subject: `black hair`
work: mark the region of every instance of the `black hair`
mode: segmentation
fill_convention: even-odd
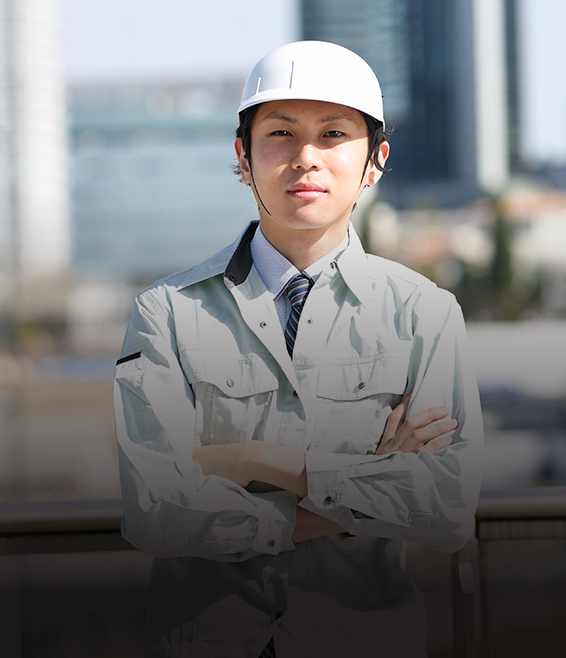
[[[251,163],[251,131],[253,120],[259,109],[262,104],[257,104],[245,109],[239,113],[239,124],[235,133],[236,138],[240,138],[242,142],[242,148],[244,156]],[[239,164],[237,162],[233,167],[234,172],[241,180],[241,172]]]
[[[383,141],[388,141],[387,138],[392,131],[388,129],[384,129],[384,124],[364,112],[360,112],[364,119],[367,127],[368,139],[368,154],[363,171],[362,178],[373,155],[373,157],[376,168],[384,173],[391,170],[382,166],[378,161],[379,147]],[[256,104],[242,111],[239,115],[239,124],[236,130],[235,137],[241,139],[244,156],[251,165],[251,131],[253,120],[261,105],[262,104]],[[239,164],[237,162],[232,168],[234,173],[241,179],[241,172]]]
[[[361,113],[366,123],[368,136],[368,154],[363,172],[365,173],[367,167],[372,157],[375,165],[378,170],[383,173],[388,173],[391,169],[383,166],[378,162],[379,148],[382,142],[387,142],[388,141],[387,137],[393,132],[391,129],[385,129],[383,122],[379,121],[362,111]]]

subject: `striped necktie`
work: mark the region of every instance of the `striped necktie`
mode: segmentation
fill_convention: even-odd
[[[273,639],[274,638],[270,639],[268,643],[260,655],[259,658],[276,658],[275,650],[274,645]]]
[[[307,296],[314,282],[307,274],[299,273],[291,279],[287,285],[286,290],[291,306],[291,310],[284,332],[288,353],[292,357],[297,331],[300,316]]]

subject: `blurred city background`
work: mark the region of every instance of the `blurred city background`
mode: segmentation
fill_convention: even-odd
[[[566,481],[566,67],[561,36],[566,20],[566,5],[559,0],[357,0],[347,3],[331,0],[248,1],[242,4],[138,0],[0,0],[0,472],[0,495],[5,499],[112,497],[119,494],[109,383],[135,293],[161,276],[192,265],[231,241],[257,212],[251,194],[231,173],[236,112],[245,76],[260,56],[278,45],[300,38],[330,40],[357,51],[373,66],[382,84],[387,124],[392,127],[390,171],[373,194],[364,194],[355,221],[369,251],[406,263],[457,294],[466,316],[484,407],[488,442],[484,486],[495,487],[551,484]]]
[[[566,4],[561,0],[218,0],[212,3],[186,0],[0,0],[0,496],[3,501],[109,498],[120,496],[113,425],[111,379],[135,293],[162,276],[196,263],[232,241],[257,212],[251,194],[231,173],[236,111],[246,75],[261,55],[284,43],[302,38],[334,41],[359,53],[372,65],[383,86],[386,122],[393,128],[391,168],[373,194],[365,193],[354,218],[368,251],[403,262],[456,293],[466,316],[485,415],[486,437],[485,488],[566,484],[566,60],[563,43]],[[19,652],[5,655],[125,655],[139,640],[139,620],[143,618],[143,586],[131,585],[137,602],[131,615],[134,630],[124,623],[119,632],[86,612],[72,633],[57,634],[48,599],[34,598],[43,632],[21,643],[21,621],[34,612],[21,584],[40,571],[48,593],[61,586],[62,562],[26,563],[0,563],[11,598],[0,605]],[[117,568],[77,562],[76,573],[131,575],[117,557]],[[91,654],[77,638],[81,633],[90,639]],[[105,645],[101,633],[113,633],[114,642]],[[74,600],[70,589],[60,590],[62,599]]]

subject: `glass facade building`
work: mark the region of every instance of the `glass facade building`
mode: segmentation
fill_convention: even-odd
[[[474,57],[474,0],[355,0],[347,4],[336,0],[303,0],[303,38],[337,42],[353,50],[366,59],[374,69],[382,85],[386,122],[396,129],[390,138],[392,149],[389,164],[395,172],[384,178],[383,189],[392,203],[399,207],[414,205],[449,205],[462,203],[474,198],[479,192],[476,177],[476,111]]]

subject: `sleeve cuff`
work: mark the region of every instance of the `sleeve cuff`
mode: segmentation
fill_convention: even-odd
[[[328,512],[341,505],[346,494],[347,486],[349,461],[344,454],[315,451],[305,451],[305,457],[308,491],[307,497],[317,510]]]
[[[296,522],[296,509],[298,500],[296,495],[286,491],[275,491],[261,494],[254,494],[257,498],[262,500],[262,511],[258,517],[258,528],[254,548],[258,553],[276,555],[284,551],[294,550],[295,546],[291,538]]]
[[[346,528],[351,527],[353,518],[352,516],[352,512],[349,508],[340,506],[330,509],[321,510],[314,505],[308,498],[304,498],[299,504],[298,506],[337,523],[346,529]]]

